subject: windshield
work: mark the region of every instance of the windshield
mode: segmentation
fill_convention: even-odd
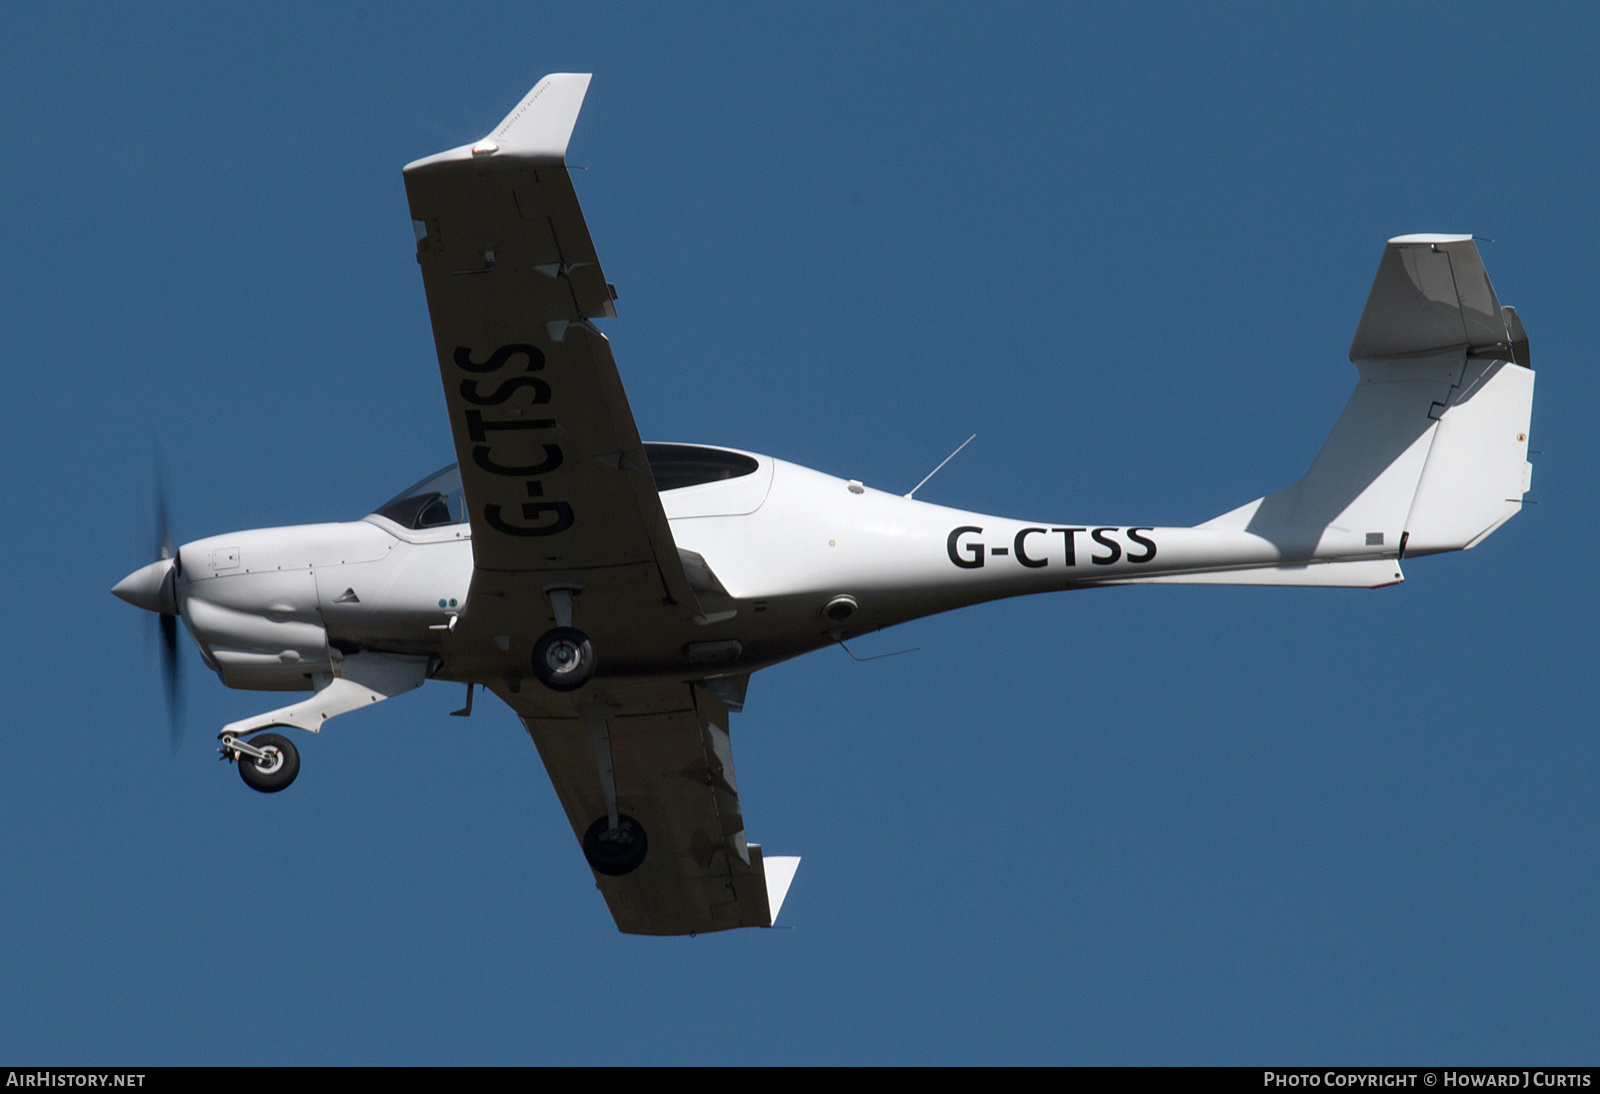
[[[462,523],[465,515],[462,484],[457,465],[453,463],[409,488],[376,510],[375,515],[383,516],[408,529],[423,529]]]

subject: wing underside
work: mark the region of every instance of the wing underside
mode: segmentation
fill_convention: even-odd
[[[668,600],[692,614],[698,609],[680,563],[609,345],[589,320],[616,315],[612,299],[562,157],[588,76],[547,76],[486,141],[415,162],[404,173],[445,395],[472,528],[475,564],[483,572],[570,574],[649,562],[658,576],[651,603]]]
[[[516,711],[533,739],[580,843],[593,824],[611,819],[602,771],[612,771],[617,809],[643,828],[649,846],[641,864],[622,876],[594,875],[619,927],[628,933],[673,935],[771,924],[799,859],[764,859],[759,846],[747,844],[734,776],[726,704],[703,686],[682,682],[622,684],[631,664],[659,664],[660,645],[676,650],[704,615],[673,539],[610,348],[591,320],[614,315],[614,292],[605,280],[563,158],[589,82],[587,75],[546,76],[487,138],[407,165],[405,181],[471,530],[475,569],[467,603],[442,640],[453,678],[483,681]],[[579,691],[557,694],[528,678],[532,643],[565,614],[593,638],[602,673]]]
[[[662,684],[643,687],[613,698],[601,713],[607,726],[619,811],[644,826],[649,851],[638,869],[618,878],[595,872],[596,881],[620,930],[634,934],[677,935],[772,925],[799,859],[764,859],[759,845],[746,843],[733,765],[726,706],[699,684]],[[608,816],[591,731],[595,710],[584,711],[589,717],[550,718],[518,693],[495,689],[518,713],[535,744],[580,844],[592,824]]]

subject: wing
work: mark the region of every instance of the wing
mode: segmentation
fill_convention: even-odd
[[[705,619],[677,551],[607,342],[589,320],[614,316],[614,293],[603,275],[563,159],[589,81],[589,75],[547,75],[484,140],[409,164],[404,175],[472,534],[475,571],[467,605],[445,642],[457,678],[485,680],[524,719],[580,842],[595,820],[609,818],[594,730],[607,742],[619,808],[644,828],[649,848],[640,866],[624,876],[595,875],[620,929],[629,933],[678,934],[771,924],[798,859],[763,859],[759,846],[746,844],[733,773],[726,705],[703,687],[686,683],[618,684],[566,694],[522,684],[530,645],[558,611],[544,600],[550,588],[580,588],[573,621],[589,631],[610,677],[625,676],[649,641],[682,642],[674,630]]]
[[[608,342],[589,321],[615,315],[612,290],[604,278],[564,162],[566,147],[589,83],[589,75],[557,74],[545,77],[485,140],[416,161],[403,170],[471,528],[478,575],[586,571],[648,564],[650,582],[630,581],[631,595],[656,608],[665,600],[690,616],[700,612],[678,557]]]
[[[578,718],[551,718],[519,694],[497,685],[496,693],[517,711],[535,743],[580,844],[591,825],[608,817],[590,726],[598,714],[608,733],[619,811],[643,825],[649,845],[643,863],[621,877],[594,875],[621,932],[640,934],[677,935],[773,924],[799,861],[798,857],[764,858],[759,845],[746,843],[733,766],[727,706],[703,686],[678,683],[647,685],[613,695],[611,706]]]

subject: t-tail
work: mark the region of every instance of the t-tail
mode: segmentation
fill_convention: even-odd
[[[1500,305],[1471,236],[1407,235],[1389,240],[1350,348],[1360,379],[1353,395],[1306,474],[1298,482],[1198,525],[1199,529],[1241,533],[1273,545],[1274,563],[1237,562],[1191,572],[1154,574],[1134,582],[1313,585],[1373,587],[1401,581],[1400,559],[1474,547],[1518,511],[1532,480],[1527,454],[1534,380],[1526,334],[1514,308]]]

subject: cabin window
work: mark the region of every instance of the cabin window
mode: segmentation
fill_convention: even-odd
[[[759,469],[759,462],[752,457],[720,449],[692,445],[647,443],[644,448],[658,493],[746,476]],[[417,530],[462,523],[466,519],[462,484],[458,466],[451,464],[417,483],[375,510],[375,514],[388,518],[406,529]]]
[[[661,492],[741,477],[755,472],[760,465],[756,459],[739,453],[713,448],[679,444],[645,443],[644,448],[657,490]]]

